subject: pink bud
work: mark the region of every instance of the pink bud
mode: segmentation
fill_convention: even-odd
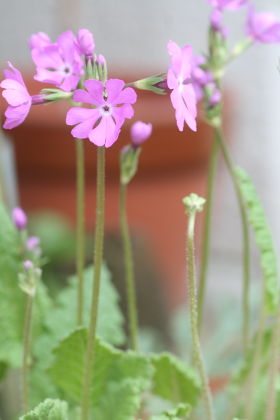
[[[32,261],[28,260],[26,260],[23,262],[23,266],[26,271],[33,269],[34,265],[33,265]]]
[[[32,237],[27,238],[26,243],[25,242],[26,247],[29,251],[33,251],[37,249],[40,245],[40,240],[39,238],[35,236],[30,236]]]
[[[145,123],[140,121],[136,121],[131,127],[130,136],[131,134],[132,144],[136,147],[140,145],[145,141],[146,141],[151,134],[152,132],[152,124],[150,123]]]
[[[88,56],[89,56],[93,55],[93,51],[95,47],[95,44],[94,39],[92,34],[89,30],[85,29],[80,29],[78,32],[77,41],[78,39],[78,46],[81,54]]]
[[[17,207],[13,209],[12,214],[12,219],[14,224],[18,230],[24,230],[27,224],[27,217],[25,213],[21,208]]]

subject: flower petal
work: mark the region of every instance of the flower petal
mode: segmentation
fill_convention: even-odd
[[[118,79],[108,79],[106,82],[106,88],[108,95],[108,102],[110,103],[114,103],[115,100],[119,95],[123,88],[125,84],[126,83],[122,80]]]
[[[67,112],[66,119],[66,124],[69,125],[74,125],[81,122],[91,119],[97,119],[100,115],[99,111],[95,110],[96,109],[91,109],[79,107],[73,107]]]

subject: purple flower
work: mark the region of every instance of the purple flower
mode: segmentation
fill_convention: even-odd
[[[92,34],[89,30],[85,29],[80,29],[78,32],[77,40],[77,44],[79,51],[81,55],[90,56],[92,56],[94,51],[95,45],[94,39]]]
[[[67,92],[76,88],[83,72],[83,63],[77,48],[77,41],[72,31],[66,31],[59,36],[56,43],[43,46],[39,42],[36,48],[35,46],[31,52],[33,60],[37,68],[37,73],[33,78],[41,82],[50,83]]]
[[[31,50],[35,48],[39,49],[44,47],[48,45],[51,45],[51,41],[48,35],[43,32],[40,32],[32,35],[31,36],[28,43],[29,43],[29,47]]]
[[[195,92],[191,82],[192,60],[192,48],[186,45],[182,49],[174,41],[169,41],[167,47],[169,53],[171,57],[171,65],[167,74],[167,82],[168,88],[172,90],[171,95],[171,101],[175,111],[177,125],[180,131],[183,131],[184,120],[193,131],[196,131],[196,115],[197,117],[196,98]]]
[[[3,126],[6,129],[11,129],[19,125],[24,121],[28,114],[32,103],[32,98],[28,92],[22,77],[20,71],[15,68],[9,61],[8,64],[11,70],[4,70],[5,79],[1,82],[0,86],[4,89],[2,95],[6,100],[8,102],[9,106],[5,112],[6,120]]]
[[[229,10],[236,10],[245,5],[248,1],[249,0],[208,0],[209,3],[216,8],[220,9],[224,9],[225,8]]]
[[[274,43],[280,41],[280,22],[272,12],[255,13],[254,7],[250,6],[248,10],[247,27],[247,34],[256,41],[264,43]]]
[[[93,143],[98,146],[110,147],[117,139],[122,125],[125,119],[133,116],[134,112],[131,104],[135,104],[137,97],[135,91],[131,88],[124,88],[124,81],[117,79],[109,79],[104,84],[100,81],[96,80],[85,80],[84,85],[86,90],[79,90],[75,91],[73,97],[76,102],[82,102],[93,106],[94,108],[89,108],[75,107],[70,109],[67,114],[66,120],[66,124],[71,125],[76,125],[71,132],[74,137],[79,138],[88,138]]]
[[[14,224],[18,230],[22,230],[26,228],[27,222],[27,217],[24,211],[19,207],[15,207],[12,212],[12,220]]]
[[[139,146],[150,137],[150,136],[152,132],[152,124],[150,123],[145,123],[141,121],[136,121],[131,127],[130,133],[132,141],[133,146],[139,147],[137,146]]]

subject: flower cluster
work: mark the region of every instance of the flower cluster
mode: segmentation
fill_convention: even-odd
[[[93,36],[87,29],[80,29],[76,37],[72,31],[67,31],[59,35],[56,41],[52,42],[47,34],[40,32],[31,36],[29,43],[32,58],[36,68],[35,80],[54,85],[53,89],[43,89],[39,94],[30,95],[23,80],[21,73],[9,62],[9,69],[4,71],[5,78],[0,84],[3,90],[2,94],[9,105],[5,113],[4,128],[11,129],[21,124],[26,118],[32,105],[68,99],[77,103],[67,112],[66,124],[75,126],[71,132],[74,137],[88,139],[97,146],[110,147],[115,143],[126,119],[132,119],[134,112],[132,105],[136,103],[137,96],[134,89],[146,89],[162,95],[169,91],[172,105],[174,109],[178,130],[183,131],[185,123],[196,132],[197,102],[204,97],[206,103],[206,110],[211,110],[219,105],[221,97],[219,82],[225,66],[231,58],[240,54],[254,42],[271,43],[280,41],[280,21],[270,12],[256,13],[253,6],[249,5],[245,31],[247,37],[234,47],[232,52],[227,51],[226,40],[227,29],[222,25],[222,15],[225,10],[235,11],[248,4],[248,0],[207,0],[213,8],[210,18],[210,34],[209,38],[210,50],[219,53],[210,57],[194,56],[190,45],[186,45],[181,48],[173,41],[168,41],[167,50],[171,58],[169,67],[166,72],[128,84],[119,79],[107,79],[107,66],[104,56],[95,54],[95,44]]]

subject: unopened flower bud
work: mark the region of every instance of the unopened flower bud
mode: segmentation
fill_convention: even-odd
[[[206,201],[204,198],[200,197],[196,194],[195,193],[191,193],[191,194],[183,198],[183,203],[186,207],[186,212],[188,213],[199,212],[203,211],[203,207]]]
[[[27,260],[26,259],[23,263],[23,266],[24,270],[28,271],[34,268],[34,266],[32,262],[33,261]]]
[[[141,121],[136,121],[131,127],[130,133],[132,141],[133,146],[137,147],[139,146],[149,138],[152,132],[152,124],[150,123],[145,123]]]
[[[120,171],[121,169],[120,178],[121,184],[126,185],[130,182],[136,173],[137,172],[139,156],[141,151],[141,147],[136,147],[129,145],[127,145],[122,148],[120,156]]]
[[[27,222],[27,217],[25,213],[21,208],[17,207],[13,209],[12,214],[12,219],[14,224],[18,230],[22,230],[26,228]]]
[[[94,47],[95,49],[95,44],[94,39],[92,34],[89,30],[85,29],[79,29],[77,39],[78,43],[79,52],[87,57],[93,55]]]

